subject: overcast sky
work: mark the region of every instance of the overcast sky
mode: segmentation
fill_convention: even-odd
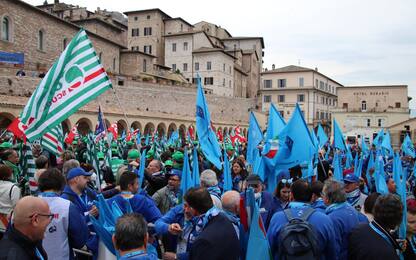
[[[209,0],[205,1],[179,0],[153,0],[149,1],[127,0],[64,0],[65,3],[87,7],[92,12],[98,7],[120,12],[153,8],[159,8],[172,17],[181,17],[192,24],[204,20],[225,28],[234,36],[260,36],[264,38],[265,44],[264,66],[270,69],[272,64],[280,67],[293,64],[311,68],[318,67],[320,72],[345,85],[405,84],[409,86],[409,95],[414,99],[411,103],[411,108],[416,108],[416,0],[401,0],[397,1],[385,0],[274,0],[252,1]],[[35,5],[43,4],[44,0],[24,0]],[[54,0],[48,0],[49,4]]]

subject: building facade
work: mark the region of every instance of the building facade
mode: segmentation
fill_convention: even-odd
[[[303,112],[307,125],[314,128],[319,122],[329,130],[331,122],[333,109],[336,108],[337,100],[337,91],[344,86],[316,70],[292,65],[284,67],[262,72],[262,86],[260,91],[262,107],[263,112],[268,112],[271,103],[274,103],[285,120],[289,120],[297,102]]]
[[[338,89],[338,107],[333,111],[333,115],[342,129],[344,135],[358,138],[365,137],[371,141],[381,129],[386,129],[392,126],[408,120],[410,116],[408,92],[408,87],[405,85],[385,85],[381,86],[348,86]]]

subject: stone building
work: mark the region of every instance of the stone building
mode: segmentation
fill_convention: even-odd
[[[128,25],[129,31],[127,40],[129,49],[142,51],[156,56],[158,64],[170,67],[172,71],[180,73],[191,83],[195,83],[195,78],[200,75],[207,92],[223,96],[230,96],[251,98],[256,97],[260,84],[260,73],[262,69],[264,42],[262,37],[232,37],[228,31],[214,24],[203,21],[192,25],[180,17],[173,18],[159,9],[150,9],[125,12],[128,17]]]
[[[338,89],[338,103],[337,107],[333,112],[333,117],[336,119],[346,136],[361,138],[364,137],[371,141],[382,128],[386,129],[398,124],[404,124],[402,131],[407,123],[402,123],[409,119],[410,114],[409,105],[408,89],[407,85],[384,85],[380,86],[348,86]],[[397,131],[391,141],[395,145],[399,144]],[[398,130],[396,127],[391,130]]]
[[[113,83],[114,90],[108,91],[97,99],[83,107],[75,114],[63,122],[64,129],[68,130],[77,123],[81,132],[94,129],[97,118],[97,109],[100,104],[108,123],[118,122],[120,129],[138,128],[147,133],[159,128],[159,133],[167,133],[177,129],[184,133],[184,129],[195,124],[195,110],[196,90],[195,85],[184,84],[185,79],[179,74],[173,73],[166,67],[156,62],[157,56],[141,49],[129,49],[114,33],[124,34],[123,23],[117,24],[113,16],[106,20],[101,18],[102,13],[92,13],[78,7],[62,7],[59,12],[57,6],[62,4],[57,1],[52,5],[45,4],[39,8],[20,0],[2,0],[0,4],[0,71],[0,128],[4,129],[22,110],[27,101],[40,81],[38,74],[47,71],[65,48],[72,38],[81,28],[79,24],[84,26],[97,54]],[[255,109],[255,99],[223,97],[212,95],[207,97],[214,126],[228,132],[232,126],[239,125],[246,130],[248,123],[248,109]],[[180,19],[171,19],[168,28],[180,28]],[[26,73],[26,77],[16,77],[16,72],[22,68]],[[123,116],[125,111],[127,119]]]
[[[315,127],[319,123],[329,130],[331,125],[332,113],[337,103],[337,91],[343,87],[343,85],[316,70],[297,66],[292,65],[284,67],[261,72],[263,84],[260,91],[261,95],[262,109],[266,113],[269,109],[270,103],[276,104],[279,111],[285,120],[289,120],[296,104],[297,102],[303,111],[305,120],[309,127]]]

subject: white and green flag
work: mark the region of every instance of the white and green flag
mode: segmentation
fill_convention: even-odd
[[[26,136],[29,141],[40,138],[74,113],[83,106],[111,87],[113,87],[85,31],[81,29],[50,69],[32,95],[24,109],[20,117],[21,126],[24,131]]]
[[[62,154],[63,150],[63,139],[64,139],[62,126],[63,125],[59,124],[58,125],[43,135],[42,138],[41,143],[42,147],[46,149],[58,157]]]

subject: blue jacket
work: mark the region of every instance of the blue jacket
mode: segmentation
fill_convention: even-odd
[[[128,199],[123,198],[122,195],[117,195],[107,200],[107,203],[111,206],[114,200],[123,212],[123,213],[127,213],[127,207],[126,203],[130,203],[131,207],[134,212],[142,214],[145,219],[148,223],[153,223],[157,221],[162,216],[159,210],[155,204],[154,201],[144,196],[139,194],[135,194],[132,198]]]
[[[335,235],[333,230],[333,226],[332,222],[328,216],[318,211],[314,211],[307,221],[315,228],[318,240],[319,250],[320,248],[321,259],[325,259],[329,260],[336,259],[336,244],[332,242],[335,240]],[[278,212],[272,217],[269,228],[267,232],[267,238],[269,242],[272,252],[274,259],[278,259],[277,248],[279,243],[278,239],[280,231],[285,224],[289,222],[286,216],[283,211],[280,212]],[[300,216],[302,211],[311,206],[308,204],[296,202],[292,202],[288,205],[292,212],[293,216]]]
[[[329,217],[332,221],[334,226],[335,238],[336,243],[338,251],[337,252],[338,259],[348,259],[348,239],[350,234],[353,229],[357,227],[361,223],[368,223],[367,219],[364,215],[360,213],[354,208],[345,202],[345,203],[331,205],[327,208],[326,212]]]
[[[155,226],[155,230],[157,234],[163,235],[168,234],[168,229],[170,224],[174,223],[178,223],[182,228],[184,225],[184,212],[183,205],[181,204],[172,208],[164,215],[156,221]]]
[[[89,217],[88,211],[91,210],[95,200],[98,198],[94,190],[86,188],[83,193],[79,196],[69,187],[71,186],[66,185],[62,194],[61,197],[68,200],[72,202],[75,207],[76,207],[80,214],[84,216],[90,232],[94,232],[95,231]],[[89,249],[93,251],[94,255],[98,255],[98,239],[96,235],[90,233],[89,237],[86,244]]]
[[[315,202],[311,204],[312,208],[313,208],[320,212],[325,214],[325,211],[327,207],[322,199],[323,198],[318,198]]]

